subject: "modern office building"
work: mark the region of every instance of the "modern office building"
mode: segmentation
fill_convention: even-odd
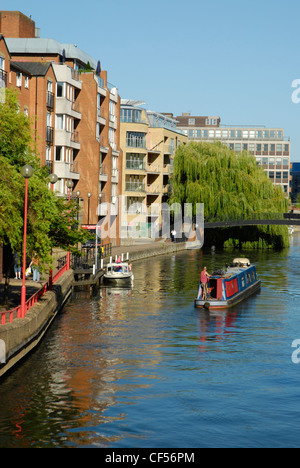
[[[132,234],[150,238],[149,227],[159,229],[161,222],[161,203],[167,199],[170,188],[170,176],[172,169],[172,164],[176,149],[179,145],[187,142],[187,137],[177,128],[175,119],[166,114],[145,110],[143,101],[121,100],[121,140],[120,145],[123,153],[122,200],[122,217],[121,221],[123,236],[125,237],[124,232],[128,232],[128,238]]]
[[[34,138],[41,163],[49,167],[49,171],[57,174],[58,180],[55,186],[55,190],[59,196],[68,196],[67,181],[73,181],[72,196],[77,197],[82,208],[80,220],[82,224],[94,226],[105,218],[109,225],[115,225],[114,232],[118,233],[118,216],[114,208],[117,198],[121,193],[121,185],[119,181],[122,167],[120,147],[120,99],[117,87],[107,82],[107,71],[101,70],[101,63],[72,44],[62,44],[53,39],[41,39],[39,32],[32,20],[19,12],[11,11],[0,11],[0,30],[2,41],[0,56],[0,78],[2,86],[18,88],[20,92],[20,110],[32,118]],[[106,235],[106,240],[118,245],[118,236],[111,240]]]
[[[291,197],[292,203],[296,203],[299,197],[300,191],[300,162],[295,162],[291,163]]]
[[[176,117],[177,125],[187,136],[189,141],[221,141],[234,151],[238,152],[247,151],[255,156],[258,165],[262,166],[273,183],[281,186],[284,192],[288,196],[290,192],[290,143],[289,138],[285,137],[283,128],[269,128],[262,126],[222,126],[220,117],[212,116],[192,116],[186,113],[181,116]]]

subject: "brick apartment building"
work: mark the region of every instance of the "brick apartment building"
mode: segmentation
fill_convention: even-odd
[[[20,92],[20,110],[26,113],[32,120],[34,140],[42,164],[49,167],[49,172],[57,173],[58,181],[55,185],[55,190],[58,196],[68,197],[67,181],[73,181],[72,196],[77,197],[81,208],[80,215],[81,224],[94,226],[99,222],[105,222],[116,234],[112,239],[107,235],[109,227],[106,227],[106,236],[102,243],[110,242],[118,246],[118,213],[113,207],[121,190],[122,153],[120,149],[120,98],[117,88],[107,82],[107,72],[101,69],[100,61],[96,60],[72,44],[61,44],[53,39],[41,39],[34,21],[18,11],[0,11],[0,89],[17,88]],[[107,203],[106,210],[102,206]]]

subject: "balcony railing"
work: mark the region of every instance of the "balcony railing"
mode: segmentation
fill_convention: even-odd
[[[133,138],[127,138],[126,143],[127,147],[142,148],[146,149],[146,144],[145,140]]]
[[[47,126],[46,129],[46,143],[49,145],[53,145],[53,141],[54,131],[53,127]]]
[[[145,192],[145,184],[141,182],[126,182],[125,189],[127,191],[141,192]]]
[[[141,170],[145,170],[145,163],[144,161],[136,160],[126,160],[126,169]]]
[[[54,93],[48,91],[47,94],[47,106],[48,108],[53,110],[54,108]]]

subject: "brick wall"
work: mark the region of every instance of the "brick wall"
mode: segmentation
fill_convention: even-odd
[[[28,17],[18,11],[0,11],[0,33],[9,38],[35,38],[35,22]]]

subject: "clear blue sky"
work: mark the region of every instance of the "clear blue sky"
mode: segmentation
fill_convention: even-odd
[[[108,81],[117,86],[121,97],[145,101],[148,109],[160,112],[172,112],[175,116],[187,111],[194,115],[219,115],[222,124],[239,125],[265,125],[269,127],[282,127],[291,139],[291,161],[300,161],[300,104],[292,103],[292,82],[300,78],[300,0],[217,0],[213,1],[193,0],[151,0],[147,1],[129,0],[107,0],[63,1],[53,0],[48,4],[35,0],[1,0],[0,10],[18,10],[31,17],[40,29],[42,38],[52,38],[63,43],[73,43],[97,60],[108,73]]]

